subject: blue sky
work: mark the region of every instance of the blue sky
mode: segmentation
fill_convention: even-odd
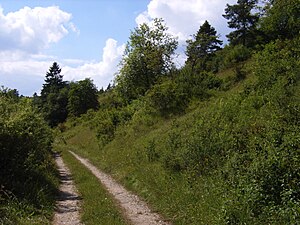
[[[100,58],[103,46],[108,38],[113,38],[123,43],[127,41],[130,34],[130,29],[132,29],[136,26],[135,19],[137,15],[145,10],[149,1],[147,0],[131,0],[127,1],[121,0],[59,0],[55,1],[51,0],[39,0],[41,1],[29,0],[25,1],[19,0],[1,0],[0,4],[4,10],[4,14],[11,12],[17,11],[25,6],[28,6],[32,8],[39,6],[41,7],[58,6],[61,10],[72,14],[72,22],[81,34],[71,33],[66,37],[46,50],[45,54],[55,55],[59,57],[76,58],[91,60]]]
[[[227,3],[234,4],[236,0],[62,0],[58,1],[44,0],[37,1],[33,0],[1,0],[0,5],[0,84],[13,89],[18,89],[21,94],[30,96],[35,92],[39,93],[43,83],[46,72],[54,61],[58,62],[62,68],[62,72],[65,80],[72,81],[80,80],[89,77],[93,79],[98,88],[105,87],[113,80],[115,74],[118,70],[117,66],[120,60],[131,30],[143,22],[150,23],[155,17],[161,17],[165,20],[171,34],[179,38],[180,49],[184,49],[185,40],[195,33],[206,19],[215,27],[223,40],[228,31],[226,20],[221,16]],[[185,59],[184,53],[179,51],[179,56],[175,61],[179,66],[183,64]]]

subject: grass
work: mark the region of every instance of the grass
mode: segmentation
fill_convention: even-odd
[[[32,208],[29,203],[15,199],[10,199],[5,202],[6,203],[1,203],[0,210],[0,225],[17,225],[15,224],[24,225],[38,225],[42,224],[46,225],[50,224],[50,220],[53,210],[43,210],[42,212],[38,213],[37,214],[36,209]]]
[[[164,140],[174,121],[170,120],[168,121],[160,121],[152,127],[140,126],[135,127],[131,126],[134,131],[128,131],[128,135],[122,135],[122,131],[116,135],[116,139],[102,149],[98,147],[94,132],[83,125],[73,128],[64,134],[67,144],[78,154],[89,159],[96,166],[108,172],[128,189],[136,193],[149,203],[153,210],[162,214],[166,219],[170,219],[175,224],[221,224],[222,211],[221,207],[223,204],[222,192],[220,192],[222,184],[218,178],[217,174],[207,177],[193,177],[188,173],[184,174],[171,172],[166,170],[159,161],[155,162],[148,162],[145,149],[151,140],[157,140],[157,145],[162,145],[159,142]],[[193,123],[193,115],[188,115],[177,119]],[[144,134],[138,137],[135,135],[140,134],[139,129],[142,129]]]
[[[57,150],[62,151],[62,156],[66,164],[70,169],[74,179],[75,184],[82,198],[82,222],[87,225],[110,224],[118,225],[129,224],[123,217],[120,209],[116,207],[116,203],[112,199],[108,192],[102,187],[100,183],[94,175],[79,162],[68,152],[66,147],[62,145],[59,145],[55,147]]]

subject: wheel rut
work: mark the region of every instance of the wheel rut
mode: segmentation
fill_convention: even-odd
[[[84,225],[80,221],[80,198],[77,191],[71,176],[70,170],[68,168],[64,163],[60,155],[57,152],[55,155],[55,159],[59,172],[61,183],[59,189],[59,195],[56,204],[56,208],[52,224],[55,225]]]

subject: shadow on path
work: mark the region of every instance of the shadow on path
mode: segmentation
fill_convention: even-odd
[[[60,155],[57,152],[54,156],[58,169],[60,177],[60,183],[61,181],[60,187],[59,194],[57,198],[56,208],[53,223],[53,225],[81,225],[80,220],[79,211],[80,207],[80,200],[83,200],[78,194],[73,182],[71,174],[69,170],[64,163]]]

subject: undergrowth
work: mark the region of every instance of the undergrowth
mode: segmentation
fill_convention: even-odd
[[[14,99],[0,95],[0,151],[1,155],[0,162],[0,224],[50,224],[55,202],[55,197],[59,183],[57,173],[51,151],[51,145],[53,137],[52,132],[43,120],[40,114],[32,107],[29,99]]]

